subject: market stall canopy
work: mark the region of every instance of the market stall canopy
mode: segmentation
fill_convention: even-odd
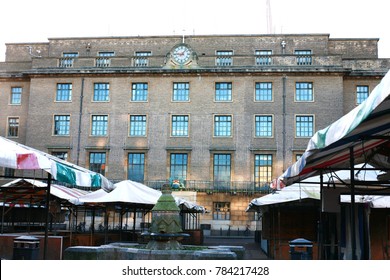
[[[8,204],[13,205],[17,204],[21,206],[26,205],[44,205],[46,200],[46,194],[47,184],[43,182],[38,180],[28,179],[17,179],[1,186],[0,187],[0,202]],[[77,204],[80,196],[86,195],[89,191],[82,190],[75,188],[70,188],[56,184],[52,184],[50,190],[51,195],[59,199],[64,203]]]
[[[96,203],[96,204],[109,203],[124,203],[136,205],[149,205],[151,209],[156,203],[162,193],[158,190],[153,189],[143,184],[129,180],[125,180],[118,183],[114,184],[114,189],[110,192],[106,192],[103,190],[98,190],[90,193],[84,196],[79,197],[79,203],[91,204]],[[205,211],[204,207],[203,207],[179,197],[173,195],[178,206],[183,208],[188,211],[201,212]]]
[[[88,187],[100,187],[109,192],[112,188],[112,183],[102,175],[60,159],[56,157],[43,152],[21,144],[0,136],[0,166],[20,170],[43,170],[51,174],[55,180],[73,185]]]
[[[264,196],[252,200],[245,211],[258,211],[258,208],[265,205],[277,204],[307,199],[321,200],[320,182],[321,182],[320,176],[313,176],[315,177],[308,178],[298,183],[295,183],[287,187]],[[350,182],[350,172],[345,170],[340,170],[331,173],[323,174],[323,186],[326,188],[341,188],[345,189],[345,183]],[[371,169],[373,166],[365,166],[370,169],[362,171],[363,164],[355,165],[356,171],[354,175],[354,179],[357,185],[364,187],[365,180],[372,181],[378,180],[377,179],[379,172]],[[376,200],[387,198],[384,196],[377,196]],[[341,195],[345,201],[345,197],[350,195]],[[355,196],[360,199],[361,196]]]
[[[379,169],[384,170],[390,168],[390,78],[390,71],[389,71],[364,102],[338,120],[327,127],[319,131],[311,138],[303,155],[296,163],[291,166],[278,178],[278,182],[282,182],[286,186],[320,174],[321,170],[325,173],[327,168],[350,168],[350,159],[352,154],[354,164],[363,163],[367,163]]]

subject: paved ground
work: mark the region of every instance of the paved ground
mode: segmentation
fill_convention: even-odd
[[[232,237],[210,236],[204,236],[204,244],[202,245],[210,246],[225,245],[230,246],[242,246],[245,248],[245,252],[244,259],[247,260],[267,260],[268,258],[262,250],[259,243],[255,243],[254,237],[236,237],[230,236]]]

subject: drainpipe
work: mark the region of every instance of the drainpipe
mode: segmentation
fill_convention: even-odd
[[[283,173],[286,169],[286,82],[287,76],[285,75],[283,75],[282,80],[283,89],[282,98],[282,114],[283,118],[282,133],[282,149],[283,167]]]
[[[78,126],[77,143],[77,150],[76,165],[79,165],[80,151],[81,132],[82,113],[83,109],[83,101],[84,83],[84,78],[82,78],[81,83],[81,90],[80,99],[79,118]]]

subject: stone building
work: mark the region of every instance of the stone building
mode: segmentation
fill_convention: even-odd
[[[254,217],[244,211],[251,199],[267,192],[270,181],[280,174],[302,154],[310,137],[318,130],[325,127],[361,103],[378,83],[390,67],[390,59],[378,59],[378,38],[333,39],[327,34],[283,34],[279,35],[238,35],[121,37],[91,38],[50,38],[44,43],[6,43],[6,60],[0,63],[0,135],[49,153],[103,174],[113,181],[128,179],[142,182],[153,187],[159,187],[166,182],[195,193],[196,201],[210,211],[202,217],[201,224],[211,224],[211,230],[244,230]],[[0,174],[17,176],[13,170],[3,169]]]

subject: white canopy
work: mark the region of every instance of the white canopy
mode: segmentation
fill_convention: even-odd
[[[129,180],[125,180],[118,183],[114,184],[114,189],[108,193],[103,190],[102,189],[88,194],[79,198],[79,203],[124,203],[146,205],[154,205],[162,194],[161,191],[156,190],[145,185],[140,183]],[[184,206],[188,210],[193,210],[197,212],[204,212],[204,207],[195,204],[177,196],[173,195],[175,199],[178,206]]]
[[[252,200],[245,211],[254,211],[257,207],[274,204],[301,200],[306,199],[313,199],[320,200],[320,176],[313,176],[315,177],[307,178],[300,183],[296,183],[275,192]],[[356,195],[356,202],[365,202],[369,202],[372,208],[386,208],[390,207],[390,197],[382,196],[368,196]],[[324,184],[330,183],[332,185],[334,182],[339,188],[341,184],[340,181],[347,183],[350,181],[350,171],[341,170],[333,173],[324,174],[324,178],[323,180]],[[378,172],[374,170],[369,170],[367,171],[359,171],[355,173],[356,184],[360,186],[359,181],[364,185],[364,181],[377,181]],[[350,195],[341,195],[341,202],[350,203]],[[355,166],[360,169],[364,164],[360,164]]]

